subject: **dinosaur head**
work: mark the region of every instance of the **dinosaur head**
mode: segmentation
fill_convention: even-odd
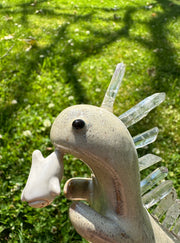
[[[52,125],[50,137],[56,149],[56,150],[45,159],[39,151],[34,151],[32,158],[32,164],[27,183],[22,194],[22,200],[28,202],[30,206],[38,208],[46,206],[51,203],[54,198],[60,193],[60,187],[59,182],[63,174],[63,154],[69,153],[82,160],[91,168],[95,175],[104,180],[104,176],[109,175],[113,170],[121,176],[126,182],[127,176],[125,171],[130,170],[134,173],[136,164],[134,162],[137,156],[133,141],[125,125],[114,115],[105,109],[89,105],[77,105],[68,108],[61,112]],[[129,172],[128,175],[132,176]]]
[[[121,150],[121,154],[125,161],[132,161],[132,159],[128,160],[129,157],[136,153],[132,139],[127,129],[123,123],[114,115],[110,112],[104,109],[95,106],[87,105],[77,105],[68,108],[61,112],[52,125],[50,137],[52,142],[57,149],[64,153],[69,153],[82,160],[88,164],[92,170],[93,165],[91,161],[95,158],[95,159],[105,161],[112,161],[112,163],[116,163],[119,159],[117,158],[113,160],[112,157],[116,156]]]

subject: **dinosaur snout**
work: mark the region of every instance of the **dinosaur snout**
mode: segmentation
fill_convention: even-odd
[[[51,154],[46,158],[44,158],[39,150],[37,150],[33,152],[32,159],[32,164],[29,176],[25,187],[22,193],[21,200],[24,201],[28,202],[29,206],[36,208],[39,208],[44,207],[48,205],[53,201],[56,196],[60,194],[60,181],[62,177],[63,173],[63,169],[62,156],[60,152],[56,150],[56,151]]]

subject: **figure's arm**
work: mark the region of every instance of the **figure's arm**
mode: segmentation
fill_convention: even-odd
[[[131,242],[131,241],[129,237],[120,227],[116,222],[111,219],[108,218],[101,215],[91,208],[85,204],[81,202],[77,202],[72,204],[69,211],[70,219],[77,232],[83,237],[87,240],[91,242],[104,243]]]
[[[90,199],[92,184],[92,179],[90,178],[70,178],[66,183],[64,187],[64,193],[67,199],[72,200],[84,200],[89,201]]]

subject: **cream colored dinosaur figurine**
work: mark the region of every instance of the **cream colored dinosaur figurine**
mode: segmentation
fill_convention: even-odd
[[[138,158],[135,145],[137,138],[132,138],[124,123],[122,122],[125,116],[118,118],[112,112],[112,107],[118,88],[116,83],[116,88],[113,94],[109,95],[110,89],[107,92],[101,108],[89,105],[78,105],[65,109],[55,120],[51,130],[51,140],[55,147],[56,151],[44,160],[40,151],[34,151],[31,171],[26,186],[22,194],[22,200],[28,202],[31,207],[43,207],[49,204],[60,192],[59,179],[60,181],[63,173],[63,155],[69,153],[86,163],[92,171],[92,178],[73,178],[66,182],[64,189],[64,193],[67,198],[74,201],[69,211],[70,220],[79,234],[90,242],[97,243],[163,243],[179,242],[178,238],[160,225],[148,212],[143,205],[141,195],[139,168]],[[124,66],[122,65],[116,69],[114,79],[122,79]],[[146,139],[147,132],[139,137]],[[87,201],[88,205],[83,202],[78,202],[81,200]],[[109,89],[113,88],[111,84]],[[152,106],[148,111],[154,108]],[[122,69],[119,72],[118,68]]]

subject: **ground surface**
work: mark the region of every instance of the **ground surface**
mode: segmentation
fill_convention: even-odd
[[[68,219],[68,211],[69,203],[62,195],[54,201],[53,205],[36,211],[20,201],[21,192],[26,182],[30,167],[32,150],[40,149],[45,157],[53,150],[49,137],[50,127],[57,115],[65,108],[71,105],[82,103],[86,103],[100,106],[102,99],[115,68],[116,64],[123,61],[126,65],[126,74],[114,107],[115,114],[119,115],[146,97],[156,92],[166,92],[166,101],[146,118],[129,130],[133,136],[155,126],[159,127],[160,131],[157,142],[138,152],[139,156],[151,152],[163,158],[162,165],[167,166],[170,172],[168,178],[172,180],[177,191],[180,184],[180,107],[180,54],[180,6],[178,1],[162,0],[152,0],[148,2],[141,0],[104,1],[90,0],[67,1],[57,0],[51,1],[3,0],[0,4],[0,215],[0,242],[85,242],[74,230]],[[62,186],[67,179],[76,176],[89,176],[89,169],[79,161],[68,155],[65,159],[65,173]],[[146,174],[156,168],[152,167]]]

